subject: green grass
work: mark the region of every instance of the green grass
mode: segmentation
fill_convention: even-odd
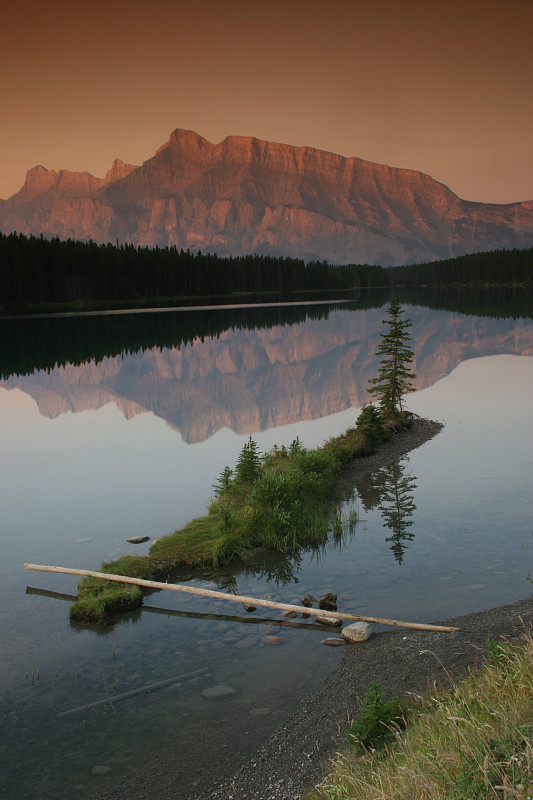
[[[330,531],[335,536],[339,535],[339,521],[332,499],[337,477],[348,460],[374,452],[375,445],[409,423],[404,416],[385,426],[378,440],[356,427],[316,449],[306,450],[296,438],[289,448],[276,448],[262,456],[251,437],[243,448],[234,471],[227,467],[220,477],[207,515],[193,520],[177,531],[154,542],[147,556],[124,556],[114,561],[103,563],[100,571],[151,580],[165,580],[178,570],[217,566],[231,562],[253,548],[269,548],[284,552],[294,552],[299,548],[319,545],[325,542]],[[77,601],[70,607],[70,618],[77,621],[109,623],[115,613],[128,611],[142,605],[143,593],[139,587],[85,577],[79,582]]]
[[[533,795],[533,641],[529,632],[519,643],[488,642],[488,657],[483,667],[450,692],[429,695],[408,712],[406,730],[393,726],[393,742],[381,750],[361,752],[361,748],[349,747],[336,758],[332,772],[307,800],[446,800],[502,800],[516,798],[531,800]]]
[[[226,536],[221,532],[217,517],[210,515],[191,521],[181,529],[168,536],[154,542],[148,556],[137,556],[125,555],[114,561],[103,563],[99,571],[149,580],[157,580],[166,579],[175,570],[181,568],[196,568],[206,566],[215,566],[229,559],[233,554],[230,537]],[[70,606],[70,618],[77,621],[107,623],[111,622],[113,614],[129,611],[142,605],[143,593],[140,587],[129,584],[123,584],[90,577],[81,579],[78,585],[78,600]]]
[[[127,584],[112,583],[101,579],[86,577],[81,580],[78,585],[78,600],[73,603],[70,608],[70,618],[75,621],[110,623],[113,614],[132,610],[142,604],[143,596],[140,587]]]

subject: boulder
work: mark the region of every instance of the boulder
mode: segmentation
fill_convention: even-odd
[[[150,537],[148,536],[139,536],[137,537],[132,537],[127,539],[127,542],[135,544],[140,544],[149,541]]]
[[[361,621],[362,622],[356,622],[343,628],[340,635],[344,640],[351,642],[362,642],[367,640],[371,634],[371,629],[369,624]]]

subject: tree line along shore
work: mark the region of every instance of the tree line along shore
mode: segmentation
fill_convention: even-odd
[[[530,286],[533,282],[533,248],[491,251],[460,256],[428,263],[391,267],[363,264],[335,265],[331,263],[268,255],[220,257],[213,253],[192,252],[174,247],[138,247],[126,244],[100,244],[70,240],[0,233],[0,314],[37,313],[58,310],[92,309],[112,307],[134,307],[148,303],[164,305],[185,299],[220,298],[245,293],[335,292],[376,287],[465,286],[501,285]]]

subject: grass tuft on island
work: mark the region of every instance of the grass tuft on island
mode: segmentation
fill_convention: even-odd
[[[337,477],[351,459],[369,455],[383,442],[413,423],[409,414],[396,411],[385,416],[375,406],[363,406],[355,426],[316,449],[305,449],[297,437],[289,447],[276,447],[262,455],[251,436],[243,447],[234,470],[226,466],[217,482],[207,515],[195,519],[173,533],[154,542],[147,556],[125,555],[114,561],[102,563],[100,571],[152,580],[166,580],[176,571],[219,566],[238,559],[254,548],[268,548],[284,552],[294,552],[301,547],[318,545],[326,541],[329,532],[340,535],[340,528],[333,497]],[[95,623],[110,623],[114,614],[129,611],[142,605],[143,593],[140,587],[87,577],[79,581],[77,599],[70,607],[71,620]]]
[[[362,747],[355,737],[345,752],[337,756],[330,774],[310,795],[306,795],[307,800],[463,800],[519,798],[529,800],[533,795],[533,640],[530,632],[519,641],[487,640],[488,658],[480,670],[470,672],[470,676],[453,690],[440,693],[433,692],[411,707],[405,718],[406,725],[391,724],[389,742],[383,747]]]

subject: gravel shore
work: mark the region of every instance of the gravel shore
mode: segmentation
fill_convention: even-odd
[[[243,742],[242,764],[221,760],[204,773],[195,773],[194,789],[187,789],[177,781],[171,765],[156,764],[136,781],[99,795],[99,800],[114,798],[118,800],[201,800],[296,800],[328,773],[328,760],[345,744],[344,733],[349,721],[359,713],[361,699],[374,675],[390,697],[423,693],[433,686],[450,686],[468,674],[469,668],[478,664],[485,651],[487,639],[514,636],[533,622],[533,597],[516,603],[440,622],[460,629],[459,633],[444,633],[403,629],[388,630],[373,634],[367,642],[347,645],[336,669],[323,683],[320,689],[305,697],[297,711],[290,715],[279,729],[267,740]],[[442,429],[441,423],[416,418],[411,428],[398,434],[381,446],[374,455],[353,461],[342,475],[339,484],[339,497],[348,495],[358,478],[384,466],[428,441]]]
[[[338,668],[324,682],[320,690],[307,697],[299,710],[291,716],[250,762],[243,765],[233,778],[201,797],[211,800],[294,800],[328,774],[328,758],[344,745],[344,729],[360,708],[360,699],[374,675],[389,696],[407,697],[409,693],[422,694],[435,684],[441,687],[450,686],[468,674],[469,668],[478,664],[485,650],[487,638],[511,637],[530,626],[533,620],[533,597],[516,603],[444,621],[448,625],[460,627],[460,632],[452,634],[401,629],[374,634],[366,643],[347,645]]]

